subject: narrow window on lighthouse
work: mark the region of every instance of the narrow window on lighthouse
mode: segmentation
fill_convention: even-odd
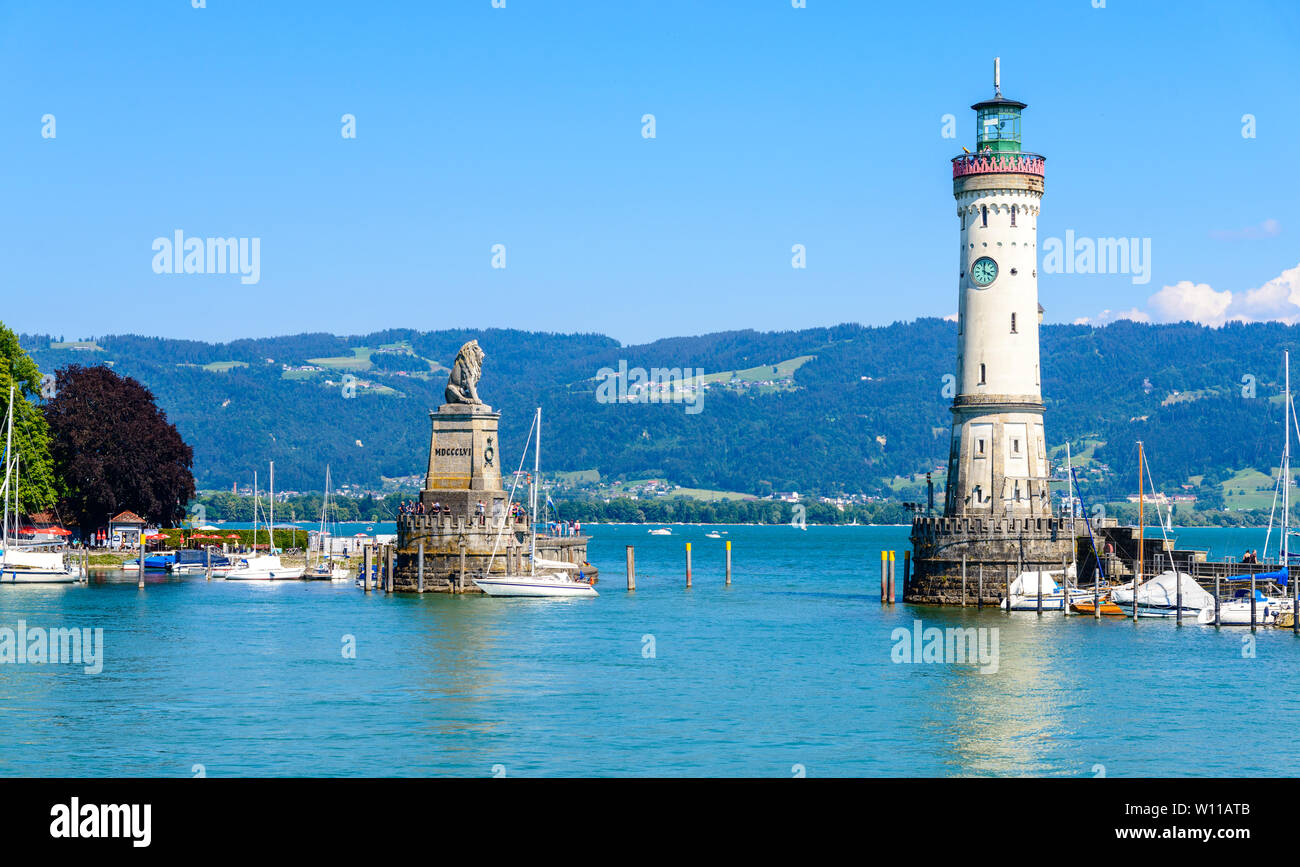
[[[980,378],[978,384],[982,385],[986,384],[986,367],[984,363],[980,363]]]
[[[1010,224],[1012,227],[1016,227],[1016,222],[1017,212],[1018,206],[1013,205],[1010,214]]]
[[[1011,313],[1010,329],[1011,333],[1017,333],[1016,318],[1016,313]]]
[[[987,227],[988,210],[986,206],[981,206],[982,227]]]

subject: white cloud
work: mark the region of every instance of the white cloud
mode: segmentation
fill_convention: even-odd
[[[1211,237],[1218,240],[1259,240],[1277,237],[1281,232],[1281,227],[1278,220],[1269,218],[1256,225],[1237,230],[1218,230],[1209,232]]]
[[[1255,289],[1249,290],[1239,296],[1238,303],[1233,306],[1234,317],[1249,321],[1279,320],[1291,324],[1300,323],[1300,264]]]
[[[1163,322],[1176,322],[1188,320],[1214,326],[1223,325],[1230,317],[1228,312],[1233,300],[1233,293],[1227,290],[1217,291],[1207,284],[1195,284],[1190,281],[1182,281],[1171,286],[1165,286],[1148,299],[1148,305],[1153,309],[1156,320]]]

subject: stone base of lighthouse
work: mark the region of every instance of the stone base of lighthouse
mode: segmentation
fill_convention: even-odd
[[[1075,544],[1068,519],[1049,517],[919,517],[914,519],[910,536],[913,549],[912,572],[905,583],[903,597],[904,602],[951,605],[976,604],[997,605],[1006,596],[1009,583],[1015,580],[1018,570],[1060,570],[1065,563],[1073,562]],[[965,565],[965,578],[963,582],[963,557]]]

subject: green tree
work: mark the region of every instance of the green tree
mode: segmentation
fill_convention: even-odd
[[[30,401],[41,396],[41,374],[36,364],[22,349],[17,335],[0,323],[0,423],[8,416],[10,385],[14,387],[16,409],[13,426],[13,449],[19,460],[19,478],[17,488],[19,511],[30,514],[48,509],[55,505],[60,495],[60,485],[51,456],[49,427],[39,408]],[[4,445],[5,431],[0,429],[0,450]]]

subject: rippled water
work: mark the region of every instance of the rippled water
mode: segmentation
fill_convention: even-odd
[[[87,587],[0,587],[0,626],[103,627],[104,671],[93,676],[72,665],[0,665],[0,773],[11,775],[190,775],[201,764],[208,775],[492,775],[625,775],[791,776],[801,765],[809,776],[1038,774],[1181,775],[1300,774],[1300,760],[1286,745],[1300,718],[1294,675],[1300,643],[1289,631],[1259,630],[1252,657],[1242,655],[1249,631],[1024,613],[879,605],[879,549],[907,547],[905,527],[733,527],[734,585],[724,588],[722,542],[703,538],[709,527],[675,527],[673,537],[649,537],[645,527],[595,527],[590,558],[604,570],[599,599],[562,601],[365,595],[350,585],[151,579],[143,592],[118,572]],[[1000,654],[996,674],[959,664],[897,664],[891,632],[920,618],[926,626],[997,627]],[[1209,548],[1215,558],[1263,544],[1263,531],[1187,530],[1180,545]],[[638,590],[622,589],[625,544],[637,546]],[[695,587],[685,590],[683,544],[694,542]],[[345,636],[355,636],[357,659],[343,658]]]

